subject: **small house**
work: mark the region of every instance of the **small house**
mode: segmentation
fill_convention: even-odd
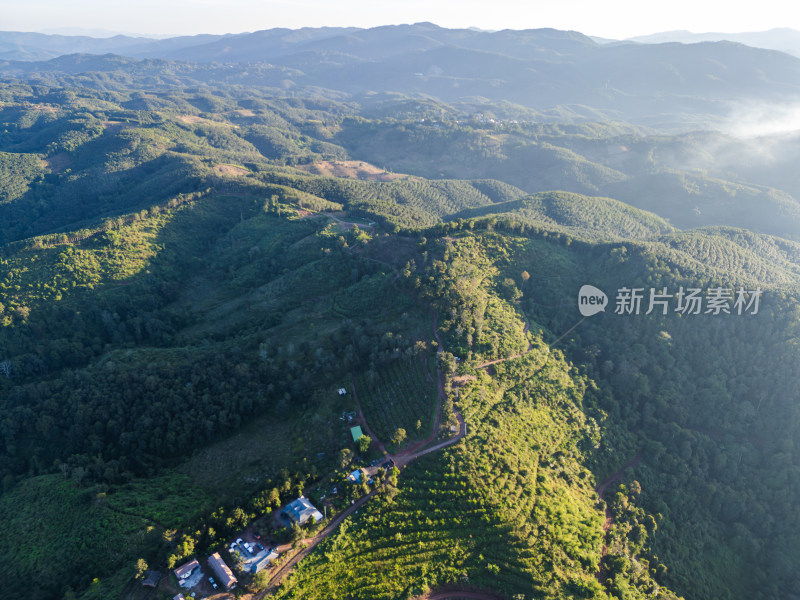
[[[195,570],[200,568],[200,564],[195,558],[193,560],[173,570],[175,574],[178,579],[179,584],[183,583],[191,577]]]
[[[282,514],[293,521],[301,525],[305,524],[309,519],[313,518],[316,523],[323,519],[323,515],[305,497],[301,497],[290,503],[282,510]]]
[[[213,553],[208,560],[208,564],[217,576],[221,584],[228,590],[235,588],[238,581],[226,563],[224,562],[219,553]]]
[[[338,393],[340,396],[344,396],[347,393],[345,388],[340,388],[338,389]]]
[[[362,469],[358,469],[351,472],[348,476],[348,480],[349,480],[354,483],[360,483],[362,480],[362,473],[363,473]]]
[[[173,600],[186,600],[184,595],[181,593],[180,593],[173,597]]]
[[[275,562],[280,555],[274,550],[269,550],[267,554],[261,558],[253,562],[250,567],[251,572],[255,574],[268,567]]]
[[[141,585],[152,588],[156,588],[161,577],[161,573],[158,571],[148,570],[145,574],[145,578]]]
[[[356,442],[364,435],[360,426],[356,426],[351,428],[351,434],[354,442]]]

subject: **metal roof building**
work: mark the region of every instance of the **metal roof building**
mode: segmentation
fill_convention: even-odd
[[[192,573],[195,569],[200,567],[199,563],[195,558],[193,560],[173,570],[179,581],[189,578]]]
[[[142,583],[143,586],[154,588],[157,587],[159,581],[161,577],[160,571],[147,570],[146,573],[146,577]]]
[[[323,519],[323,515],[305,497],[301,497],[287,505],[281,512],[293,521],[302,525],[306,523],[309,519],[313,517],[316,523]]]
[[[268,554],[260,559],[256,561],[250,566],[251,572],[255,574],[268,567],[279,557],[279,554],[273,550],[270,550]]]
[[[228,590],[229,590],[235,587],[238,581],[226,563],[224,562],[219,553],[214,553],[209,557],[208,562],[210,567],[218,577],[221,584]]]

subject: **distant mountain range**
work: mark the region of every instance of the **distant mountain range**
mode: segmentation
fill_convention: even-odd
[[[142,58],[150,54],[165,54],[171,51],[189,46],[200,45],[215,41],[223,37],[218,35],[200,35],[159,39],[118,35],[111,37],[97,37],[19,32],[0,32],[0,60],[31,61],[47,60],[68,54],[80,53],[97,54],[110,53]]]
[[[800,100],[800,59],[787,54],[728,41],[692,43],[600,43],[579,32],[549,29],[488,31],[443,28],[430,23],[369,28],[331,28],[275,29],[232,35],[206,35],[156,39],[121,36],[103,38],[0,32],[0,75],[40,79],[50,73],[125,72],[146,75],[140,85],[165,85],[165,77],[152,78],[167,69],[173,84],[258,85],[290,91],[313,88],[356,96],[386,93],[435,97],[450,103],[469,99],[510,102],[541,111],[557,106],[576,107],[575,112],[659,127],[698,127],[730,115],[733,103],[793,103]],[[112,85],[107,80],[84,85]]]
[[[289,51],[313,50],[319,41],[328,40],[341,50],[387,34],[396,41],[397,34],[429,37],[432,44],[456,44],[484,49],[490,36],[495,40],[511,39],[526,32],[514,30],[489,31],[476,28],[460,29],[447,29],[428,23],[418,23],[413,25],[388,26],[365,29],[353,27],[305,28],[295,30],[279,28],[248,33],[220,35],[205,34],[173,37],[115,33],[97,30],[67,29],[46,33],[0,31],[0,59],[38,61],[74,53],[113,53],[139,58],[165,58],[197,60],[242,60],[242,52],[256,50],[256,57],[273,58]],[[767,31],[731,33],[714,32],[696,33],[684,30],[669,31],[633,37],[622,40],[595,37],[587,38],[596,43],[617,45],[631,43],[656,44],[676,42],[686,44],[723,41],[735,42],[758,48],[781,51],[800,57],[800,31],[788,28],[775,28]],[[254,56],[246,55],[244,60],[252,60]]]
[[[757,32],[729,33],[712,32],[702,33],[694,33],[683,30],[657,33],[649,35],[630,38],[628,41],[643,43],[659,43],[678,42],[687,44],[702,42],[728,41],[740,43],[754,47],[782,51],[800,57],[800,31],[788,28],[776,28],[767,31]]]

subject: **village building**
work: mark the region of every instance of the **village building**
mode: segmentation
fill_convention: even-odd
[[[209,557],[208,562],[209,566],[217,576],[221,584],[228,590],[235,588],[238,581],[226,563],[224,562],[219,553],[214,553]]]
[[[196,559],[195,559],[173,570],[178,580],[180,586],[185,587],[186,582],[191,578],[196,569],[201,568],[199,563]]]
[[[360,426],[356,426],[351,428],[351,434],[354,442],[356,442],[364,435]]]
[[[148,570],[145,574],[145,578],[141,585],[152,588],[156,588],[161,577],[161,573],[158,571]]]
[[[313,518],[316,523],[323,519],[323,515],[305,497],[301,497],[290,503],[282,509],[282,514],[293,521],[301,525],[305,524],[309,519]]]
[[[255,574],[268,567],[275,562],[280,555],[274,550],[269,550],[267,555],[253,562],[250,567],[251,572]]]

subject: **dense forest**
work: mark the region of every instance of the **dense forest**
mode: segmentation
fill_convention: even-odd
[[[248,525],[281,543],[299,542],[303,532],[274,528],[269,515],[304,492],[320,502],[334,483],[343,490],[338,508],[374,494],[301,562],[276,593],[279,598],[413,598],[438,587],[470,586],[512,598],[795,598],[800,556],[797,344],[800,339],[800,212],[796,179],[779,162],[755,161],[739,139],[710,133],[661,133],[643,126],[575,119],[553,122],[515,105],[481,106],[391,95],[369,100],[331,93],[283,94],[271,86],[188,86],[165,64],[118,61],[112,69],[0,81],[0,512],[6,525],[0,538],[7,598],[142,598],[141,563],[165,572],[186,559],[221,550]],[[450,435],[465,422],[464,438],[357,487],[344,482],[351,469]],[[342,414],[356,408],[342,387],[353,390],[376,439],[354,445]],[[585,283],[608,293],[607,310],[582,319],[576,295]],[[619,310],[621,289],[640,290],[642,310]],[[695,290],[702,308],[679,310],[684,291]],[[796,151],[796,139],[775,140],[788,158]],[[270,581],[253,577],[240,591],[264,589]],[[163,586],[151,598],[173,597]]]

